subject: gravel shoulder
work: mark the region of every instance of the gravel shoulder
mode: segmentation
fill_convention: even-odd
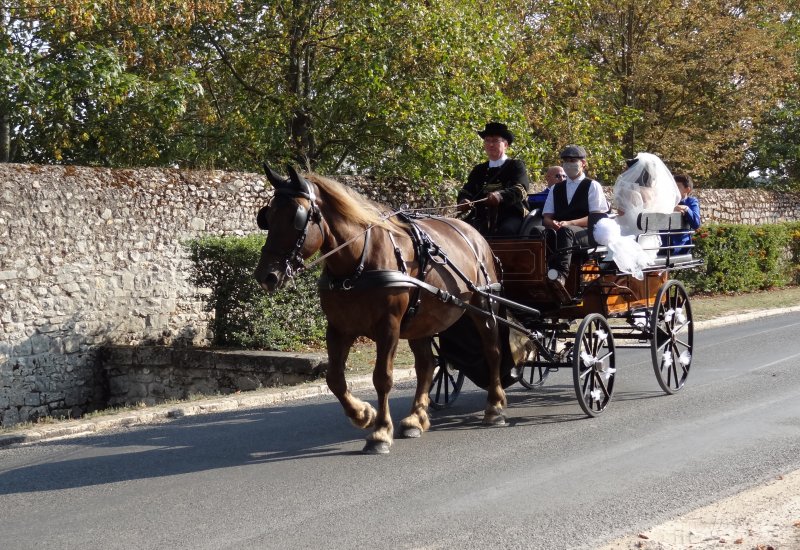
[[[800,470],[780,476],[767,483],[711,504],[637,534],[626,536],[603,546],[598,550],[682,550],[690,548],[696,550],[727,549],[787,550],[800,548]]]

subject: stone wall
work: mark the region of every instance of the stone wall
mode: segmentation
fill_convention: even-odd
[[[143,403],[150,406],[171,399],[186,399],[194,395],[221,395],[283,385],[293,385],[319,378],[327,364],[327,358],[319,354],[224,350],[154,346],[109,346],[101,349],[100,360],[105,376],[108,381],[108,405],[113,406]]]
[[[719,222],[757,225],[800,220],[800,195],[793,193],[782,193],[751,189],[696,189],[693,194],[698,198],[704,222]]]
[[[97,351],[102,345],[206,345],[211,337],[208,331],[209,313],[204,310],[203,289],[194,288],[188,281],[192,266],[183,242],[203,235],[243,235],[254,231],[254,212],[269,199],[264,178],[258,174],[188,171],[162,169],[116,170],[97,168],[0,164],[0,427],[44,416],[76,416],[109,403],[109,383],[99,364]],[[800,218],[800,201],[797,196],[749,190],[697,190],[706,221],[769,223]],[[411,195],[403,181],[380,185],[358,178],[341,178],[345,183],[388,205],[430,206],[438,202],[431,194]],[[447,196],[455,187],[450,184],[440,196]]]
[[[206,345],[211,338],[208,327],[210,317],[203,304],[204,289],[194,288],[188,281],[192,266],[183,242],[203,235],[242,235],[256,231],[255,213],[268,199],[264,177],[254,174],[147,169],[117,170],[99,168],[0,164],[0,426],[8,426],[47,415],[73,417],[108,404],[109,386],[97,360],[97,349],[108,344]],[[398,203],[433,203],[432,197],[411,197],[402,184],[378,188],[359,178],[347,178],[348,182],[378,200],[387,192],[399,197]]]

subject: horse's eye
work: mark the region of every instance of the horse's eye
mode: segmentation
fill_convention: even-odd
[[[258,227],[263,230],[269,230],[267,215],[269,206],[264,206],[258,211],[256,219]]]

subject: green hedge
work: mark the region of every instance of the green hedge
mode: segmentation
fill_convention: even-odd
[[[232,347],[294,351],[317,348],[324,343],[326,323],[320,309],[316,283],[320,273],[319,268],[300,275],[278,292],[268,293],[258,286],[253,276],[265,240],[262,235],[240,238],[209,237],[189,242],[188,247],[195,267],[190,281],[198,287],[210,289],[211,293],[206,303],[207,310],[215,312],[213,323],[214,345]]]
[[[691,271],[679,272],[675,275],[688,285],[691,292],[712,293],[732,293],[759,290],[799,283],[800,241],[800,223],[793,222],[771,225],[759,225],[711,224],[700,228],[694,236],[695,256],[703,259],[706,263],[702,268]]]
[[[320,269],[305,273],[279,292],[268,294],[256,284],[253,275],[264,239],[261,235],[242,238],[211,237],[189,242],[189,247],[195,267],[191,280],[198,287],[211,289],[206,308],[215,312],[213,327],[214,345],[248,348],[298,351],[323,346],[326,323],[320,308],[316,283]],[[685,282],[692,293],[726,293],[745,292],[800,283],[800,222],[770,225],[754,226],[726,224],[711,224],[700,228],[695,237],[695,255],[704,259],[705,263],[700,269],[674,272],[674,276]]]

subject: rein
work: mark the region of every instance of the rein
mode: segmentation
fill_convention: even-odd
[[[333,249],[310,262],[305,263],[298,268],[295,273],[299,274],[311,268],[350,244],[362,236],[368,233],[376,224],[370,224],[365,230]],[[413,209],[403,208],[386,214],[380,217],[382,221],[401,214],[446,211],[450,209],[457,208],[457,205],[447,205],[449,206],[418,208]],[[488,200],[484,198],[477,200],[467,202],[471,206]],[[362,253],[362,261],[363,259],[363,251]]]

